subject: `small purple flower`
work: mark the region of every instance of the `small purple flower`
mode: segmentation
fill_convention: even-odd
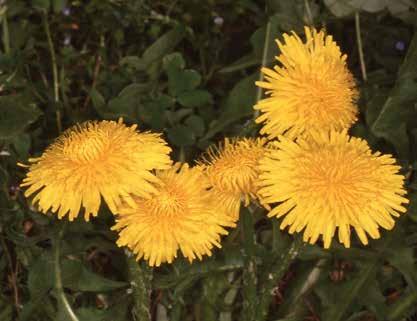
[[[63,15],[68,16],[71,14],[71,8],[69,7],[64,7],[62,11]]]
[[[214,23],[218,26],[222,26],[224,22],[224,19],[222,17],[218,16],[217,15],[214,19]]]
[[[405,43],[402,41],[397,41],[395,44],[395,48],[399,51],[404,51],[405,49]]]

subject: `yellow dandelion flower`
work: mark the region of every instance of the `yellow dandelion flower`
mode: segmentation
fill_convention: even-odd
[[[25,197],[36,194],[32,202],[37,203],[41,212],[46,213],[49,209],[53,212],[58,212],[58,217],[62,218],[69,212],[69,221],[78,216],[81,207],[85,208],[84,217],[88,221],[91,215],[96,216],[100,206],[102,196],[112,212],[116,214],[118,205],[123,201],[132,202],[130,195],[146,196],[155,191],[154,184],[157,180],[150,170],[169,168],[171,161],[169,157],[170,149],[160,135],[147,132],[143,133],[137,132],[136,125],[128,127],[120,121],[96,121],[86,122],[68,129],[39,157],[30,159],[29,171],[20,186],[29,186],[25,193]]]
[[[263,113],[256,119],[256,123],[264,123],[261,134],[267,134],[272,138],[284,134],[290,138],[294,138],[313,130],[341,130],[350,127],[356,120],[357,109],[355,103],[358,95],[353,78],[346,65],[346,55],[342,55],[340,49],[333,40],[332,36],[326,35],[324,31],[317,32],[314,28],[305,27],[306,40],[305,44],[293,31],[292,35],[284,34],[284,44],[277,40],[281,53],[276,59],[280,62],[281,66],[276,66],[272,69],[262,68],[266,81],[255,82],[257,86],[267,89],[267,93],[271,96],[262,100],[253,108]]]
[[[228,226],[234,226],[233,221],[227,215],[217,212],[212,202],[212,197],[207,179],[199,168],[189,168],[187,164],[182,165],[177,163],[170,169],[157,172],[157,176],[160,180],[161,184],[155,194],[150,199],[136,198],[136,207],[125,206],[120,208],[115,225],[112,229],[119,231],[119,238],[117,242],[118,246],[127,246],[136,254],[138,260],[143,257],[152,266],[157,266],[165,262],[172,263],[173,259],[177,257],[178,250],[191,261],[197,258],[201,260],[203,255],[210,256],[213,246],[221,247],[220,242],[220,236],[228,233],[223,227]]]
[[[264,202],[276,205],[268,214],[269,217],[284,217],[281,228],[289,226],[289,233],[304,231],[303,240],[314,244],[322,234],[325,249],[329,247],[338,227],[338,239],[346,247],[350,247],[350,228],[353,227],[362,243],[367,245],[368,239],[366,234],[375,239],[380,237],[379,226],[385,229],[392,229],[395,223],[393,218],[407,210],[400,204],[409,202],[403,197],[406,193],[403,186],[404,176],[398,173],[399,169],[391,155],[382,155],[378,152],[372,153],[365,140],[348,136],[346,132],[333,132],[329,134],[316,133],[307,139],[299,139],[295,142],[284,137],[279,137],[280,141],[275,142],[275,149],[270,149],[260,163],[260,194]]]
[[[243,199],[247,207],[251,198],[256,200],[258,188],[256,182],[259,174],[258,167],[259,160],[264,156],[267,140],[263,138],[251,138],[231,139],[225,138],[224,143],[217,147],[211,147],[198,163],[204,170],[211,184],[215,198],[220,210],[224,210],[236,221],[239,216],[241,202]]]

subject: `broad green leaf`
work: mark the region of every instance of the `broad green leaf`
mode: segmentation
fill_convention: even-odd
[[[360,270],[355,275],[355,276],[344,282],[343,286],[335,288],[333,293],[322,293],[331,301],[326,305],[328,306],[323,315],[322,321],[341,321],[345,317],[347,312],[354,302],[355,302],[362,291],[365,291],[365,287],[370,284],[375,276],[378,267],[381,263],[381,258],[385,258],[387,249],[391,246],[395,239],[399,234],[398,229],[390,232],[386,232],[382,240],[375,242],[378,246],[378,252],[379,256],[370,261],[360,262]]]
[[[141,58],[141,61],[144,66],[148,66],[153,62],[160,59],[167,54],[176,47],[179,42],[184,38],[185,34],[185,26],[180,25],[167,32],[154,42],[151,46],[146,49]]]
[[[143,70],[147,67],[143,62],[138,56],[125,56],[120,60],[119,64],[123,66],[127,66],[131,68],[139,70]]]
[[[55,13],[57,13],[61,12],[64,8],[67,2],[67,0],[52,0],[52,6]]]
[[[188,146],[192,145],[195,141],[196,137],[192,130],[191,130],[187,127],[183,125],[178,125],[176,126],[168,129],[167,131],[167,135],[171,142],[175,145],[180,147],[183,146]]]
[[[187,107],[201,107],[212,103],[213,99],[211,94],[208,91],[204,90],[200,90],[196,90],[188,91],[183,93],[178,96],[178,101],[182,106]]]
[[[229,73],[237,71],[260,64],[261,61],[258,56],[257,58],[254,53],[251,53],[240,58],[231,64],[225,67],[224,67],[217,72],[222,73]]]
[[[12,321],[13,319],[13,312],[14,308],[12,304],[10,303],[8,303],[0,299],[0,320],[5,321]]]
[[[200,137],[204,134],[205,130],[205,124],[203,119],[199,116],[195,115],[191,115],[184,122],[187,127],[193,132],[196,137]]]
[[[415,119],[417,115],[415,106],[417,102],[417,33],[415,33],[406,56],[401,66],[395,86],[391,91],[378,116],[372,125],[371,129],[375,136],[384,138],[394,145],[399,153],[401,158],[408,158],[408,139],[406,131],[407,124],[411,119]]]
[[[105,99],[101,93],[96,89],[93,89],[90,91],[90,95],[93,106],[97,111],[102,110],[104,107],[105,109],[105,103],[106,105]]]
[[[389,263],[400,271],[403,275],[407,282],[408,286],[410,286],[412,290],[417,292],[417,273],[414,254],[413,248],[409,247],[404,247],[404,243],[397,243],[396,247],[392,248],[387,251],[387,259]]]
[[[140,84],[134,83],[127,86],[120,91],[119,95],[109,100],[110,101],[106,104],[103,96],[95,89],[90,92],[90,95],[92,99],[93,106],[100,115],[102,117],[106,119],[116,119],[122,117],[130,121],[135,121],[137,116],[137,110],[141,104],[140,99],[144,92],[147,88],[147,84]]]
[[[35,261],[33,265],[29,266],[28,282],[28,287],[31,299],[41,299],[49,290],[53,288],[54,282],[54,278],[50,276],[54,276],[53,263],[53,258],[50,252],[45,252]]]
[[[19,95],[14,96],[0,96],[0,139],[9,139],[23,132],[27,126],[37,120],[42,113],[34,103],[28,103],[24,97]]]
[[[264,54],[266,54],[265,58],[266,58],[265,62],[267,66],[274,61],[274,57],[276,56],[278,51],[278,47],[275,40],[281,35],[278,29],[277,19],[274,19],[274,17],[271,17],[268,23],[255,31],[250,38],[250,42],[253,48],[255,56],[259,58],[260,63],[264,58]]]
[[[324,0],[324,3],[333,14],[338,17],[342,17],[350,15],[356,11],[361,10],[368,12],[373,13],[381,11],[385,8],[387,4],[387,0]]]
[[[410,204],[408,206],[407,212],[407,216],[415,222],[417,223],[417,194],[416,192],[412,192],[406,197],[410,200]]]
[[[19,159],[27,159],[28,157],[29,149],[31,145],[31,136],[25,133],[15,136],[12,140],[12,142],[13,146],[17,153],[19,157]]]
[[[140,109],[139,116],[143,121],[151,126],[155,130],[160,130],[164,127],[167,120],[166,110],[171,107],[175,104],[175,100],[171,97],[167,95],[162,94],[155,99],[151,101],[145,102]]]
[[[32,0],[32,6],[36,8],[45,10],[49,10],[49,9],[51,5],[51,1],[49,0]]]
[[[412,0],[389,0],[387,6],[387,7],[389,11],[393,16],[398,18],[401,19],[407,23],[416,25],[417,23],[417,2],[416,2]]]
[[[221,131],[230,124],[244,117],[247,117],[253,114],[253,106],[255,102],[256,89],[255,82],[259,78],[259,73],[257,72],[247,77],[238,82],[230,92],[225,103],[222,106],[222,111],[217,122],[212,124],[204,138],[205,139],[209,139]]]
[[[170,70],[175,69],[181,70],[185,68],[185,61],[181,53],[177,52],[174,52],[174,53],[167,55],[163,58],[163,64],[165,71],[169,72],[168,71]]]
[[[105,292],[126,287],[127,283],[123,282],[115,281],[102,277],[86,268],[82,262],[77,260],[64,259],[61,260],[62,278],[63,286],[72,290],[77,291],[100,292]]]
[[[183,70],[174,68],[168,72],[168,79],[169,93],[173,96],[178,96],[185,92],[193,90],[199,86],[201,82],[201,76],[198,72],[194,70],[188,69]]]

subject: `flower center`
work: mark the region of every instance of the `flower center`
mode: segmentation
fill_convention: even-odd
[[[173,217],[178,216],[185,212],[187,208],[185,195],[181,188],[172,183],[168,186],[162,187],[158,195],[155,196],[151,199],[146,201],[148,207],[155,215]]]
[[[253,189],[253,183],[257,176],[257,172],[256,168],[259,158],[254,153],[251,155],[235,155],[232,157],[224,157],[218,160],[217,161],[209,173],[209,177],[213,185],[226,192],[237,193],[239,192],[248,193]]]
[[[85,162],[89,162],[98,160],[103,153],[106,148],[105,140],[101,136],[99,133],[86,132],[82,133],[73,133],[68,137],[64,143],[63,150],[63,154],[72,159],[78,161]]]
[[[324,81],[320,79],[311,79],[306,82],[304,90],[302,88],[303,95],[300,96],[300,106],[305,106],[300,111],[303,117],[316,124],[324,122],[327,123],[329,118],[335,117],[334,112],[337,112],[343,104],[345,94],[336,88],[336,84],[331,84],[332,80],[328,81]]]
[[[366,182],[373,170],[372,165],[368,164],[349,151],[326,150],[317,152],[300,166],[302,172],[301,174],[305,179],[302,188],[306,192],[327,199],[342,199],[354,202],[356,193],[360,192],[362,194],[370,191],[364,186],[364,182]]]

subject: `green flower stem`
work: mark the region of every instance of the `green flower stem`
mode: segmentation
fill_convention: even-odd
[[[243,303],[241,320],[246,321],[255,321],[256,309],[258,303],[257,288],[257,278],[255,256],[255,249],[256,235],[254,229],[253,214],[247,210],[242,211],[241,226],[243,241],[244,260],[243,279],[243,296],[244,300]]]
[[[73,310],[65,294],[62,281],[61,268],[60,264],[61,250],[61,241],[63,237],[66,225],[66,221],[60,228],[53,242],[54,250],[54,261],[55,283],[55,288],[57,295],[58,301],[58,305],[63,309],[69,320],[74,321],[79,321],[78,317]]]
[[[59,86],[58,69],[57,62],[54,45],[52,40],[48,18],[46,10],[43,13],[43,22],[46,36],[51,57],[52,71],[53,77],[53,81],[54,103],[58,104],[59,100]],[[62,132],[61,112],[57,104],[56,117],[56,120],[58,132]]]
[[[2,8],[2,21],[3,39],[3,43],[5,55],[10,53],[10,41],[8,24],[7,13],[7,7],[3,7],[5,8]]]
[[[361,70],[363,80],[366,82],[367,80],[367,74],[365,61],[364,56],[361,34],[360,19],[359,12],[355,12],[355,27],[357,44]]]
[[[134,320],[143,321],[151,321],[150,301],[151,297],[151,283],[153,275],[152,270],[145,262],[136,262],[134,255],[130,251],[126,250],[126,257],[128,269],[128,275],[132,292],[133,302],[133,312]]]
[[[266,320],[269,311],[269,307],[271,303],[273,296],[273,290],[277,287],[278,283],[287,271],[292,262],[295,260],[300,250],[303,245],[301,238],[295,237],[293,241],[287,249],[279,254],[276,259],[272,263],[272,269],[263,279],[260,285],[259,298],[259,303],[256,310],[256,318],[255,320],[259,321]]]

